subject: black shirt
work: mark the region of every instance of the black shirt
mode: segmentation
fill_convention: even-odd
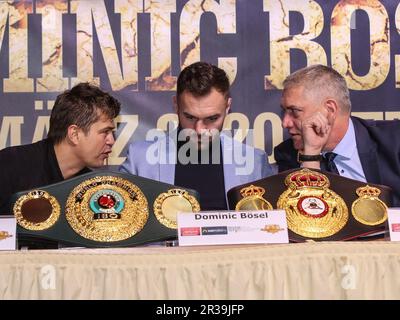
[[[220,146],[220,159],[219,163],[215,164],[212,163],[211,148],[206,150],[209,154],[210,161],[206,164],[201,164],[201,152],[198,152],[197,156],[198,160],[198,164],[191,163],[183,164],[177,158],[177,163],[175,169],[175,177],[174,184],[180,186],[193,189],[199,192],[200,196],[200,204],[201,210],[226,210],[227,208],[225,192],[224,175],[222,160],[222,151]],[[178,141],[178,150],[177,154],[179,154],[179,148],[186,142]]]
[[[18,192],[59,182],[64,180],[56,158],[53,143],[47,139],[45,139],[32,144],[6,148],[0,151],[0,214],[13,214],[10,211],[9,202],[11,195]],[[78,175],[91,171],[87,168],[85,168],[76,175]]]

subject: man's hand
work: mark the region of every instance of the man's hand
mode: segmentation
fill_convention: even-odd
[[[328,121],[328,118],[319,111],[310,117],[302,121],[302,134],[304,147],[303,149],[303,153],[309,155],[315,155],[320,154],[327,141],[331,131],[331,126]]]
[[[323,148],[326,144],[331,131],[331,125],[330,125],[327,117],[320,112],[318,112],[310,117],[302,121],[301,127],[303,142],[303,148],[302,153],[308,155],[317,155],[321,153]],[[302,163],[302,168],[316,169],[320,169],[320,161],[308,161]]]

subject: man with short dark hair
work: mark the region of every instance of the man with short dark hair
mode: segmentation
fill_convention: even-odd
[[[228,78],[224,70],[205,62],[197,62],[187,67],[180,73],[177,83],[177,92],[173,100],[175,110],[178,116],[179,125],[172,135],[167,137],[160,135],[156,141],[144,141],[132,143],[129,147],[127,158],[120,170],[163,182],[197,190],[200,195],[200,205],[203,210],[227,210],[226,192],[234,186],[260,179],[272,174],[272,170],[268,162],[265,152],[243,144],[233,139],[226,133],[221,133],[225,118],[231,107],[232,100],[229,90],[230,86]]]
[[[285,79],[281,102],[284,113],[282,121],[282,126],[287,129],[291,137],[276,147],[274,151],[276,160],[280,171],[298,167],[314,168],[336,173],[351,179],[390,186],[395,193],[394,204],[400,205],[400,140],[396,138],[400,135],[400,121],[379,121],[365,120],[351,116],[351,104],[348,90],[345,79],[335,70],[329,67],[321,65],[314,65],[298,70]]]
[[[17,192],[58,182],[87,172],[92,168],[101,167],[109,155],[114,142],[113,131],[115,127],[113,120],[120,112],[120,103],[114,98],[97,87],[88,83],[80,83],[71,89],[64,92],[57,97],[50,118],[50,126],[47,138],[32,144],[5,148],[0,151],[0,206],[0,214],[9,214],[9,199],[11,195]]]

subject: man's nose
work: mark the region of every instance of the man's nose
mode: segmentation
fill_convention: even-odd
[[[107,144],[112,146],[115,142],[114,132],[110,132],[107,136],[106,142]]]
[[[202,134],[202,131],[206,129],[207,129],[207,128],[203,121],[202,120],[198,120],[197,122],[196,120],[195,126],[195,130],[198,135]]]
[[[293,121],[291,116],[286,113],[285,112],[282,120],[282,127],[286,129],[292,127],[293,125]]]

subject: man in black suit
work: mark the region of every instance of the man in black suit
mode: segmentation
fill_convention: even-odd
[[[321,65],[314,65],[299,70],[289,76],[284,82],[281,104],[284,113],[282,121],[283,127],[287,129],[292,138],[283,142],[275,148],[275,158],[280,171],[301,167],[320,169],[336,173],[351,179],[390,186],[394,192],[394,205],[400,206],[400,121],[372,121],[350,116],[351,106],[348,89],[344,78],[332,68]]]

